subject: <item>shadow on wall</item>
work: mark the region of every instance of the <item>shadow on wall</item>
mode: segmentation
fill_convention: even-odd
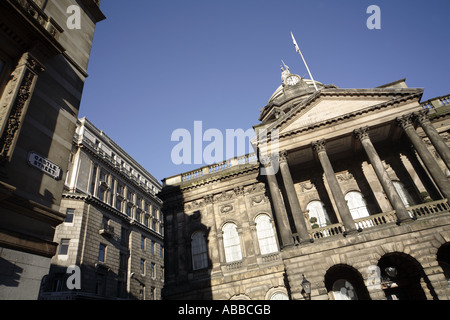
[[[0,286],[11,287],[18,287],[20,283],[20,280],[23,269],[15,264],[1,257],[0,258]]]
[[[211,278],[212,264],[209,251],[210,244],[208,243],[209,235],[212,230],[202,223],[202,215],[206,214],[206,206],[200,207],[191,214],[184,214],[184,203],[183,194],[179,187],[171,187],[166,187],[159,195],[164,200],[164,205],[162,209],[164,214],[165,230],[164,240],[165,254],[165,281],[163,291],[163,299],[172,300],[212,300]]]

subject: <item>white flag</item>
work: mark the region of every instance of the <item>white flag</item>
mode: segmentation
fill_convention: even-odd
[[[291,35],[296,51],[299,52],[300,52],[300,50],[294,36],[292,32],[291,31]]]

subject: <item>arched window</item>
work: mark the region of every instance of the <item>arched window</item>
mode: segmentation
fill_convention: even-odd
[[[199,231],[194,233],[191,237],[191,246],[192,260],[193,270],[203,269],[208,267],[208,254],[206,241],[204,232]]]
[[[415,204],[410,194],[402,182],[398,181],[393,181],[394,187],[395,185],[396,190],[400,197],[405,207],[407,207],[411,206]]]
[[[223,235],[223,239],[225,252],[225,256],[226,262],[231,262],[238,261],[242,260],[242,256],[240,240],[239,235],[237,231],[237,226],[233,223],[227,223],[222,227]]]
[[[367,205],[361,193],[356,191],[350,191],[352,192],[348,192],[345,196],[345,199],[352,215],[353,219],[357,219],[367,217],[370,215],[368,209],[367,210]]]
[[[335,300],[358,300],[358,299],[354,286],[348,281],[344,279],[339,279],[333,283],[333,287],[332,288]]]
[[[255,219],[257,236],[261,254],[267,254],[279,251],[276,241],[274,232],[271,221],[269,216],[265,214],[261,214]]]
[[[331,222],[324,205],[321,201],[317,200],[313,200],[315,201],[312,201],[308,204],[306,209],[309,213],[310,221],[312,225],[313,228],[323,227],[328,225],[332,223]]]
[[[287,294],[283,292],[277,292],[273,294],[270,298],[270,300],[289,300],[289,298]]]

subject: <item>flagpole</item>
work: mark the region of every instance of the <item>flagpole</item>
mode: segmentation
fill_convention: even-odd
[[[297,52],[299,53],[305,65],[310,77],[313,82],[314,86],[317,92],[318,90],[317,86],[316,84],[309,69],[305,59],[296,41],[292,32],[291,31],[291,36]]]

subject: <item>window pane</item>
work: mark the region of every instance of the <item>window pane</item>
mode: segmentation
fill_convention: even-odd
[[[205,242],[205,236],[203,232],[197,232],[192,235],[191,239],[192,241],[191,245],[192,257],[193,269],[196,270],[202,269],[207,267],[208,265],[207,250],[206,240]]]
[[[323,203],[321,201],[315,200],[317,201],[311,201],[307,206],[307,210],[309,214],[311,224],[313,229],[315,228],[322,227],[326,226],[331,223],[330,219],[327,213]]]
[[[60,248],[59,253],[61,255],[67,255],[69,246],[69,241],[71,240],[67,239],[62,239],[60,244]]]
[[[275,236],[271,222],[269,216],[265,215],[260,215],[255,219],[257,235],[260,248],[261,254],[267,254],[279,251],[276,241]]]
[[[106,245],[102,244],[100,244],[99,250],[99,254],[98,261],[101,262],[105,262],[105,257]]]
[[[64,222],[68,223],[72,223],[73,221],[74,214],[75,210],[73,209],[67,209],[66,212],[66,217]]]
[[[352,215],[353,219],[357,219],[367,217],[370,215],[365,201],[361,193],[359,192],[354,191],[350,192],[345,195],[345,199]]]
[[[242,255],[239,235],[237,231],[237,226],[232,223],[228,223],[222,229],[223,233],[223,237],[225,252],[225,256],[226,262],[232,262],[242,260]]]

